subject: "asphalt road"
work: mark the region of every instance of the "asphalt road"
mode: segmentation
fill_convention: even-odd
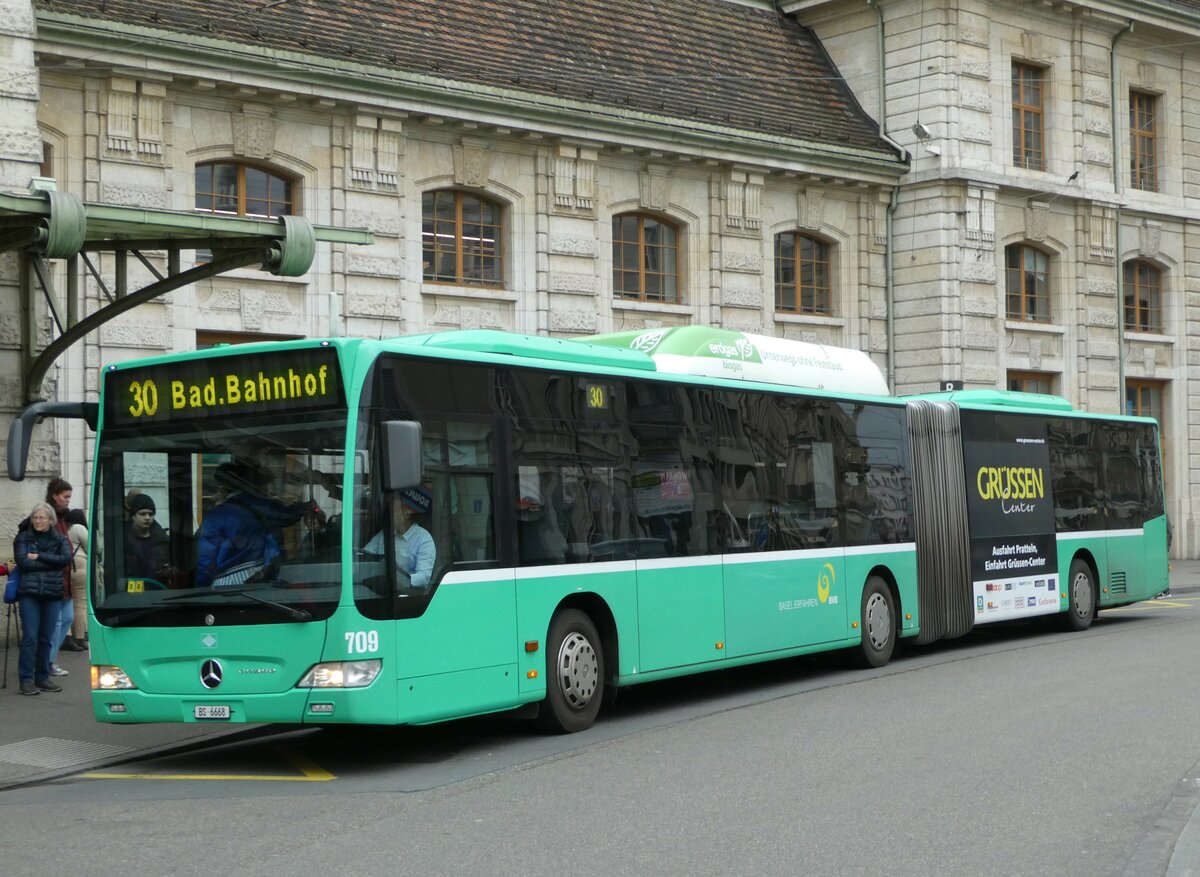
[[[592,731],[568,737],[541,737],[525,724],[503,717],[418,729],[288,731],[166,759],[124,765],[0,793],[4,841],[0,869],[4,874],[499,874],[1130,875],[1200,872],[1184,839],[1200,788],[1200,702],[1195,675],[1200,662],[1200,593],[1103,613],[1090,632],[1061,634],[1037,625],[980,629],[967,638],[936,647],[907,650],[885,669],[867,672],[846,670],[830,655],[628,689]]]

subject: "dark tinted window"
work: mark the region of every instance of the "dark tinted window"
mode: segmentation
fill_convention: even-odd
[[[415,418],[425,425],[425,479],[436,503],[429,525],[439,547],[439,563],[497,562],[536,565],[707,554],[729,551],[773,551],[912,540],[908,456],[902,409],[756,392],[718,391],[649,380],[613,379],[395,358],[381,365],[373,379],[374,421]],[[387,507],[368,486],[361,513],[384,525]],[[375,471],[377,451],[364,455]]]
[[[1139,528],[1148,520],[1163,514],[1163,506],[1156,437],[1152,427],[1135,424],[1105,424],[1101,432],[1103,439],[1103,464],[1106,493],[1107,525],[1109,529]]]
[[[1098,433],[1093,422],[1080,419],[1053,418],[1048,421],[1047,428],[1057,531],[1069,532],[1104,529],[1101,456]]]
[[[1059,531],[1139,528],[1147,520],[1162,515],[1164,507],[1157,433],[1152,426],[1065,418],[1051,420],[1048,425],[1056,518]]]
[[[655,382],[609,381],[536,372],[514,372],[504,377],[503,408],[511,428],[511,500],[515,509],[517,558],[521,564],[530,565],[704,554],[716,550],[712,536],[712,466],[709,457],[712,441],[705,428],[705,393]]]
[[[906,436],[904,413],[900,408],[873,405],[840,403],[839,417],[842,505],[844,510],[845,540],[848,545],[906,542],[913,540],[910,496],[911,492],[909,453]]]
[[[631,381],[626,384],[631,442],[633,500],[639,540],[639,557],[705,555],[720,551],[715,529],[715,486],[712,454],[715,438],[710,425],[711,394],[704,390],[656,383]]]
[[[826,401],[727,391],[717,395],[722,435],[716,456],[722,499],[718,518],[727,551],[772,551],[831,546],[838,543],[836,475],[833,444],[829,422],[832,407]]]
[[[513,511],[517,562],[525,566],[632,558],[637,556],[637,529],[633,514],[633,440],[628,430],[625,392],[620,382],[537,371],[498,371],[495,380],[495,408],[510,431],[510,480],[499,500]]]
[[[1165,513],[1165,506],[1158,430],[1148,425],[1136,426],[1137,434],[1134,450],[1140,461],[1139,469],[1142,480],[1142,489],[1145,502],[1146,518],[1155,518]]]

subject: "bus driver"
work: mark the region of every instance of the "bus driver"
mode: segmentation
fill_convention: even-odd
[[[432,537],[428,531],[416,521],[416,516],[427,514],[431,511],[433,496],[431,490],[423,485],[413,488],[396,491],[392,495],[392,517],[395,535],[394,544],[396,568],[408,579],[410,588],[424,588],[430,585],[436,560],[436,548]],[[381,556],[385,554],[385,530],[381,530],[364,546],[363,553]]]

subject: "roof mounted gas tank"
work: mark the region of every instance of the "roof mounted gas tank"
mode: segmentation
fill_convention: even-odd
[[[652,358],[659,372],[704,377],[751,381],[859,395],[889,395],[886,380],[878,367],[864,352],[703,326],[684,326],[601,335],[583,339],[590,343],[640,350]]]

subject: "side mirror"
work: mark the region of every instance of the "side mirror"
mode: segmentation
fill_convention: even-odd
[[[412,421],[385,421],[381,425],[382,460],[383,464],[382,481],[385,490],[392,491],[415,487],[421,483],[422,467],[421,451],[422,447],[422,431],[419,423]]]
[[[33,427],[45,417],[54,417],[83,419],[93,431],[97,428],[99,407],[96,402],[76,403],[41,401],[26,406],[14,419],[10,425],[7,449],[7,467],[10,480],[21,481],[25,476],[29,448]]]

